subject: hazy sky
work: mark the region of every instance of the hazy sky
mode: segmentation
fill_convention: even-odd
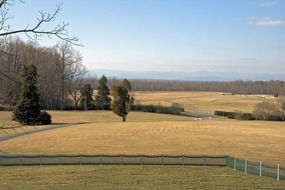
[[[84,55],[84,64],[90,69],[150,70],[163,71],[216,71],[270,73],[284,73],[285,69],[285,0],[152,0],[63,0],[63,9],[57,20],[70,22],[69,31],[79,37],[84,47],[77,49]],[[58,1],[54,0],[43,1],[39,0],[25,0],[24,4],[15,1],[10,14],[14,17],[13,26],[17,27],[34,23],[39,10],[53,11]],[[41,45],[52,45],[56,42],[44,38],[40,41]]]

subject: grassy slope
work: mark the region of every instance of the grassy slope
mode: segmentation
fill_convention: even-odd
[[[48,128],[54,125],[58,125],[70,123],[80,123],[78,122],[87,123],[102,123],[112,121],[120,122],[120,118],[110,113],[106,114],[106,112],[101,112],[87,111],[89,112],[81,111],[76,112],[74,111],[48,111],[52,116],[53,124],[44,126],[23,126],[16,122],[12,121],[12,112],[0,112],[0,137],[3,137],[11,135],[25,132],[32,131],[44,128]],[[133,121],[187,121],[192,120],[192,118],[186,117],[180,117],[169,115],[155,114],[147,113],[143,114],[139,113],[133,113],[131,117]]]
[[[7,152],[22,153],[87,153],[92,154],[97,153],[118,154],[122,153],[129,154],[207,154],[211,155],[224,154],[268,162],[285,164],[285,146],[280,142],[285,142],[285,123],[281,122],[247,121],[228,120],[198,121],[193,120],[187,117],[160,114],[140,113],[131,112],[128,122],[124,123],[110,112],[51,112],[56,115],[54,117],[58,122],[89,121],[93,123],[80,125],[48,131],[21,137],[0,143],[0,150]]]
[[[171,190],[180,189],[197,189],[204,190],[237,189],[241,190],[262,189],[272,189],[281,190],[285,188],[285,181],[277,182],[275,179],[246,175],[240,172],[235,172],[228,168],[210,167],[183,167],[139,166],[66,166],[62,167],[58,166],[49,166],[47,167],[5,167],[0,170],[1,179],[0,184],[1,190],[6,190],[10,189],[17,190],[23,190],[36,189],[41,190],[50,189],[57,190],[98,189],[102,190],[107,189],[167,189]]]
[[[257,96],[243,95],[223,95],[217,92],[135,92],[135,98],[137,102],[145,104],[159,104],[169,106],[173,103],[177,103],[182,104],[185,108],[190,110],[208,113],[214,113],[215,110],[230,111],[238,111],[249,112],[253,111],[255,104],[264,100],[269,100],[271,101],[275,99],[271,96],[264,96],[266,97],[255,95]]]

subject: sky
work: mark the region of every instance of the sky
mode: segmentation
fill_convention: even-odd
[[[63,8],[55,22],[69,22],[68,30],[70,34],[78,36],[84,47],[75,47],[83,56],[83,64],[89,69],[104,69],[138,71],[161,71],[190,72],[202,71],[221,72],[233,72],[279,74],[284,73],[285,67],[285,0],[83,0],[62,0]],[[11,6],[10,15],[14,17],[10,22],[14,29],[35,23],[39,10],[51,12],[60,1],[54,0],[43,1],[35,0],[25,0],[24,4],[16,1]],[[51,46],[56,43],[56,39],[41,38],[39,44],[45,46]]]

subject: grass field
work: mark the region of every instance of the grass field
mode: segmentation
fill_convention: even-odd
[[[103,111],[94,111],[86,112],[82,112],[51,112],[55,121],[59,123],[80,122],[92,122],[90,123],[33,134],[13,139],[0,143],[0,150],[5,152],[18,153],[77,153],[94,154],[98,153],[115,154],[195,154],[222,155],[226,154],[254,160],[260,160],[265,162],[285,164],[285,146],[281,143],[285,141],[285,122],[248,121],[228,120],[218,120],[196,121],[189,117],[135,112],[129,114],[128,122],[123,123],[120,119],[111,112]]]
[[[53,125],[36,126],[38,125],[32,126],[23,126],[16,122],[12,121],[12,112],[0,112],[0,138],[11,135],[23,133],[29,131],[33,131],[45,128],[48,128],[54,125],[60,125],[78,123],[102,123],[111,121],[112,122],[118,122],[122,120],[113,114],[107,114],[103,112],[83,112],[77,111],[79,112],[71,111],[52,111],[48,112],[52,115]],[[143,114],[137,113],[131,113],[131,121],[188,121],[194,119],[187,117],[179,117],[170,115],[156,114],[147,113]]]
[[[160,114],[136,112],[131,112],[128,117],[128,121],[124,123],[110,111],[50,111],[54,125],[73,124],[77,125],[31,134],[0,142],[0,152],[33,154],[42,153],[69,153],[98,154],[102,153],[109,154],[159,154],[224,155],[228,155],[271,163],[279,163],[285,167],[285,122],[243,121],[223,119],[207,120],[196,120],[190,117]],[[208,167],[183,167],[139,166],[51,166],[47,167],[4,167],[0,169],[0,189],[61,189],[155,189],[270,189],[285,189],[284,181],[277,182],[273,179],[246,175],[240,172],[233,172],[230,168]],[[254,104],[264,99],[275,100],[271,97],[253,96],[240,96],[222,95],[218,93],[184,92],[162,93],[148,93],[136,92],[136,98],[140,103],[169,105],[176,103],[183,104],[187,109],[202,112],[211,113],[215,110],[221,110],[232,111],[237,110],[252,111]],[[0,125],[4,127],[0,129],[0,137],[32,130],[37,130],[51,126],[21,126],[11,120],[11,112],[0,112]]]
[[[48,189],[59,190],[75,190],[82,189],[89,190],[98,189],[102,190],[107,189],[151,189],[155,190],[160,189],[178,190],[183,189],[218,190],[222,189],[233,190],[237,189],[242,190],[268,189],[283,190],[285,187],[285,181],[276,181],[275,179],[260,177],[249,175],[239,172],[235,172],[229,168],[217,167],[186,167],[138,166],[51,166],[45,167],[7,167],[1,168],[0,173],[1,178],[0,185],[1,190],[31,190],[44,190]]]
[[[256,103],[266,100],[272,101],[276,99],[272,96],[252,95],[223,95],[222,93],[214,92],[136,92],[134,94],[135,98],[138,103],[147,104],[158,104],[168,106],[172,105],[174,103],[178,103],[184,106],[188,110],[196,111],[201,112],[213,114],[215,110],[228,111],[235,111],[252,112]]]

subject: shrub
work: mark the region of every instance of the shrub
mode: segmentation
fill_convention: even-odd
[[[234,119],[243,120],[256,120],[256,119],[253,114],[249,113],[237,112],[235,112],[234,117]]]
[[[254,115],[250,113],[236,112],[219,111],[218,111],[216,111],[215,110],[214,115],[227,117],[227,118],[231,119],[246,120],[256,120],[255,116]]]
[[[280,97],[279,96],[279,92],[275,92],[274,94],[273,92],[273,96],[276,98]]]
[[[147,105],[135,104],[137,105],[132,105],[131,109],[135,111],[139,111],[146,112],[155,113],[172,114],[178,115],[182,112],[184,112],[184,108],[171,106],[171,107],[160,106],[156,105]]]
[[[234,116],[234,112],[222,111],[216,111],[215,110],[214,115],[228,117],[229,118],[233,118]]]
[[[51,115],[46,112],[47,111],[42,111],[40,114],[39,118],[38,119],[38,124],[45,125],[51,124],[52,120],[51,119]]]

